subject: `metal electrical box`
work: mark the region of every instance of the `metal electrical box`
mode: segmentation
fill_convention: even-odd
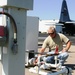
[[[33,0],[0,0],[0,6],[5,7],[3,6],[8,7],[15,7],[19,8],[28,9],[32,10],[33,8]]]
[[[39,30],[38,32],[39,26],[39,18],[38,17],[28,16],[27,17],[27,21],[26,28],[27,26],[26,33],[26,51],[33,52],[37,52],[38,50],[38,36]],[[26,53],[25,51],[25,62],[27,62],[29,58],[30,58],[34,57],[34,53]]]

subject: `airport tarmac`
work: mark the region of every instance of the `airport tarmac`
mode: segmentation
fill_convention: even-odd
[[[69,50],[69,56],[65,63],[65,66],[67,66],[71,68],[72,68],[73,72],[72,75],[75,75],[75,35],[74,37],[70,37],[68,36],[70,39],[72,43],[72,45],[70,49]],[[28,68],[25,68],[25,75],[37,75],[39,74],[31,73],[30,73]],[[2,67],[1,69],[2,66],[0,62],[0,75],[2,75]],[[39,48],[38,47],[38,49],[39,49]]]
[[[69,51],[69,56],[65,63],[65,66],[67,66],[71,68],[72,68],[73,72],[72,75],[75,75],[75,45],[72,45]],[[37,75],[39,74],[31,73],[30,73],[28,68],[25,68],[25,75]]]
[[[71,40],[72,44],[71,48],[69,50],[69,56],[65,63],[65,66],[67,66],[71,68],[72,68],[72,72],[73,70],[72,75],[75,75],[75,36],[71,37],[73,36],[66,36]],[[39,74],[31,73],[30,73],[28,68],[25,68],[25,75],[37,75]],[[39,48],[38,47],[38,49],[39,49]]]

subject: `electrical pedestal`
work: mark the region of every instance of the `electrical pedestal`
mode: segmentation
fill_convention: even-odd
[[[12,50],[13,40],[14,35],[13,37],[14,34],[13,31],[12,23],[13,24],[11,20],[8,18],[3,16],[3,25],[4,23],[7,24],[8,31],[9,33],[8,38],[8,42],[5,47],[2,47],[3,51],[2,52],[2,75],[25,75],[25,54],[26,40],[26,24],[27,10],[32,10],[33,8],[33,0],[1,0],[0,3],[0,7],[2,7],[4,12],[6,12],[10,14],[12,16],[13,16],[14,19],[16,23],[17,27],[17,38],[18,52],[17,54],[13,54]]]

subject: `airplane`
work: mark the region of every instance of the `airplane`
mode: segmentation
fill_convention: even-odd
[[[63,24],[62,27],[63,33],[69,34],[69,35],[73,36],[75,33],[75,21],[72,21],[70,18],[67,6],[66,0],[63,0],[61,10],[60,16],[59,23]]]

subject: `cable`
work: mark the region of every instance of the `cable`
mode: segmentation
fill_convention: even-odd
[[[6,12],[2,11],[4,12],[0,12],[0,14],[2,14],[7,16],[12,20],[14,24],[13,24],[15,29],[14,32],[15,34],[16,32],[16,38],[14,39],[14,43],[17,43],[17,28],[16,23],[14,19],[11,15]],[[14,37],[15,37],[15,36],[14,35]]]
[[[66,66],[68,73],[67,71],[67,75],[69,75],[70,71],[69,72],[69,67]]]

